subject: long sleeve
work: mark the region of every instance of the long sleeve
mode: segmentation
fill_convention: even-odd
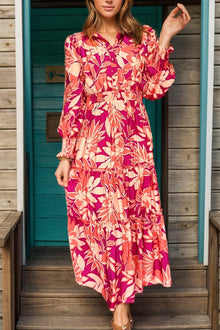
[[[175,50],[171,44],[168,48],[161,47],[159,40],[154,29],[148,25],[143,25],[144,29],[142,43],[142,55],[144,58],[144,69],[142,73],[142,78],[141,87],[143,91],[143,97],[150,100],[154,100],[162,98],[168,90],[170,86],[174,83],[175,79],[175,71],[173,65],[169,61],[169,54]]]
[[[59,122],[57,129],[58,134],[62,137],[62,150],[55,157],[64,157],[72,159],[76,143],[76,139],[82,125],[83,119],[83,103],[85,99],[84,87],[83,78],[82,61],[79,52],[77,48],[77,40],[74,34],[67,36],[64,46],[65,54],[65,87],[63,99],[63,106]]]

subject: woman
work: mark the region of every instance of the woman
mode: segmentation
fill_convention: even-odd
[[[55,174],[58,184],[65,188],[68,220],[68,234],[71,256],[76,280],[78,284],[90,287],[102,294],[113,316],[111,322],[113,330],[130,329],[133,323],[128,303],[134,303],[136,293],[143,292],[143,286],[158,284],[168,287],[172,285],[169,262],[167,240],[153,155],[153,146],[152,135],[147,113],[143,103],[143,97],[151,100],[155,100],[163,97],[175,80],[175,72],[172,64],[168,61],[169,55],[174,49],[170,44],[170,39],[189,23],[190,17],[184,5],[178,3],[165,20],[158,40],[154,30],[148,25],[141,25],[131,14],[132,0],[86,0],[89,12],[83,31],[67,36],[65,42],[65,87],[63,107],[58,128],[58,132],[62,138],[62,149],[57,155],[60,162]]]

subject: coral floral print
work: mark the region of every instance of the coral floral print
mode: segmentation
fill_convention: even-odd
[[[175,80],[175,69],[169,61],[169,55],[174,49],[171,44],[167,49],[161,46],[153,28],[148,25],[143,25],[144,31],[141,44],[135,46],[133,39],[126,34],[118,32],[113,46],[97,32],[93,32],[93,41],[80,31],[68,36],[65,41],[65,88],[62,112],[57,130],[62,138],[62,149],[57,155],[72,159],[68,182],[65,192],[67,208],[69,245],[76,282],[81,285],[91,287],[103,296],[111,312],[118,303],[134,303],[136,293],[143,292],[143,286],[158,284],[168,287],[172,285],[168,251],[168,245],[153,155],[153,143],[150,125],[143,99],[155,100],[163,97]]]

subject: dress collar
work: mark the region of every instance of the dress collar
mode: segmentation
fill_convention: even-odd
[[[105,40],[105,37],[100,34],[100,33],[95,30],[92,32],[92,36],[97,37],[95,38],[100,38],[107,42],[109,44],[110,44],[106,38]],[[115,38],[115,42],[114,46],[115,45],[120,41],[123,39],[123,33],[120,31],[119,30]]]

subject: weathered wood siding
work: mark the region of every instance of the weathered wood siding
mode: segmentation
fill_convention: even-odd
[[[214,64],[214,89],[213,112],[213,136],[212,157],[212,171],[211,194],[211,210],[220,210],[220,0],[216,0],[215,3],[215,41]],[[220,252],[220,246],[219,248],[219,254]]]
[[[180,33],[171,40],[175,50],[170,57],[176,71],[176,80],[169,92],[169,153],[168,157],[169,175],[169,201],[168,206],[169,222],[168,229],[170,258],[178,258],[197,257],[198,251],[198,210],[199,170],[199,127],[200,113],[199,109],[200,97],[200,21],[201,7],[197,5],[186,5],[191,17],[191,21]],[[0,0],[0,106],[0,158],[3,160],[0,165],[0,211],[16,210],[16,109],[15,70],[15,33],[14,0]],[[220,103],[220,72],[219,68],[220,60],[220,38],[219,34],[220,24],[220,0],[216,4],[216,32],[215,73],[214,123],[213,165],[212,209],[219,209],[220,189],[220,153],[218,145],[220,130],[220,117],[219,113]],[[2,296],[1,277],[1,261],[0,264],[0,301]],[[0,303],[0,316],[2,315],[1,302]],[[170,6],[170,11],[176,6]]]
[[[220,210],[220,0],[216,0],[215,9],[215,42],[214,75],[214,88],[213,121],[213,144],[212,148],[213,152],[212,163],[212,202],[211,206],[212,210]]]
[[[174,51],[170,56],[170,60],[173,64],[176,72],[176,80],[168,93],[169,115],[168,150],[168,225],[169,252],[171,258],[184,258],[193,257],[197,258],[198,252],[198,203],[199,181],[199,137],[200,115],[200,23],[201,5],[187,5],[186,7],[191,17],[190,21],[184,29],[171,39],[171,43],[174,47]],[[169,6],[169,12],[175,7],[176,6]]]
[[[17,197],[16,192],[17,188],[16,183],[16,81],[15,58],[15,11],[14,0],[0,0],[0,160],[1,158],[0,167],[0,209],[1,213],[0,222],[4,219],[4,212],[11,210],[16,210],[16,205]],[[1,249],[0,252],[0,329],[2,329],[2,276]]]

